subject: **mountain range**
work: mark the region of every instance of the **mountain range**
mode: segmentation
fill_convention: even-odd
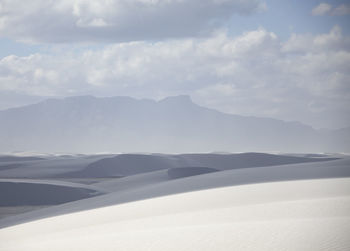
[[[272,152],[350,152],[350,128],[335,130],[321,131],[298,122],[290,122],[269,118],[252,117],[228,114],[200,106],[192,102],[191,97],[182,95],[167,98],[157,101],[146,99],[137,99],[122,96],[101,98],[90,96],[69,97],[62,99],[49,99],[33,104],[0,111],[0,151],[4,152],[13,151],[68,152],[160,152],[164,153],[205,152],[245,152],[249,151]]]

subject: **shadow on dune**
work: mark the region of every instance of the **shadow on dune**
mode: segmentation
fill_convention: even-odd
[[[218,172],[219,170],[211,168],[203,167],[183,167],[179,168],[174,168],[168,169],[167,174],[168,172],[168,177],[171,179],[176,179],[188,177],[193,176],[210,173],[214,172]]]
[[[60,204],[77,200],[88,198],[97,195],[97,191],[81,188],[67,187],[63,186],[44,184],[26,183],[4,182],[0,182],[0,206],[21,206],[54,205]]]

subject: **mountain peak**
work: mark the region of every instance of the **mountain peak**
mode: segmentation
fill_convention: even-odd
[[[188,103],[186,104],[190,103],[193,104],[191,97],[188,95],[180,95],[176,96],[170,96],[163,99],[158,102],[164,103],[162,102],[170,103],[174,103],[181,104]]]
[[[96,98],[95,96],[89,95],[83,95],[81,96],[69,96],[64,98],[64,100],[74,100],[78,101],[83,100],[95,100]]]

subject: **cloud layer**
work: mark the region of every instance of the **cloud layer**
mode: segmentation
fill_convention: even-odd
[[[206,35],[232,15],[237,14],[245,15],[262,10],[265,6],[258,0],[168,0],[164,1],[158,0],[102,0],[98,1],[92,0],[31,0],[25,4],[20,0],[0,0],[0,35],[23,41],[40,42],[52,42],[56,43],[65,42],[115,42],[137,40],[153,40],[165,38],[177,38]]]
[[[319,35],[303,34],[293,34],[288,41],[283,42],[273,33],[263,29],[254,30],[232,38],[225,31],[218,32],[207,38],[194,38],[156,42],[134,42],[111,44],[101,49],[78,52],[64,51],[53,54],[35,54],[27,57],[9,56],[0,60],[0,88],[4,91],[17,91],[33,95],[76,95],[89,94],[105,96],[118,95],[127,95],[143,98],[161,98],[169,95],[190,94],[195,101],[203,105],[231,113],[275,117],[288,120],[297,120],[319,127],[328,127],[349,124],[348,115],[350,111],[350,38],[343,35],[339,27],[335,26],[329,33]]]
[[[317,16],[322,16],[326,15],[337,16],[350,15],[350,4],[342,4],[335,7],[328,3],[320,3],[319,5],[312,9],[312,15]]]

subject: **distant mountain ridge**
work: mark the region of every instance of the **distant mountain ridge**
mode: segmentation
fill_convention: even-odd
[[[115,152],[200,152],[223,151],[240,152],[251,151],[308,152],[345,152],[350,150],[349,130],[343,130],[323,132],[315,130],[311,127],[297,122],[289,122],[268,118],[247,117],[222,113],[215,110],[202,107],[192,102],[189,96],[182,96],[169,97],[159,101],[144,99],[139,100],[129,97],[118,97],[98,98],[91,96],[82,96],[59,99],[50,99],[31,105],[0,111],[0,151],[9,151],[92,152],[110,151]]]

